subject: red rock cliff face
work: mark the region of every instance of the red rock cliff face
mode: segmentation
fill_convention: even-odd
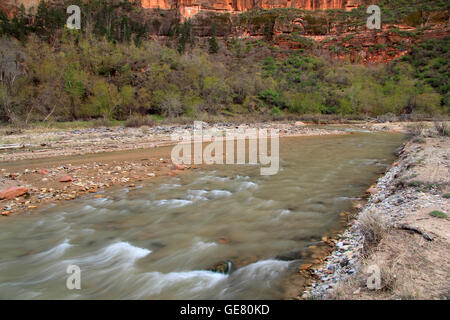
[[[295,8],[308,10],[329,9],[351,9],[356,7],[368,1],[364,0],[141,0],[142,7],[152,9],[162,9],[166,10],[173,9],[177,9],[183,17],[190,17],[202,11],[242,12],[258,8],[268,9],[277,8]],[[27,10],[32,7],[36,8],[40,0],[0,0],[0,9],[10,14],[12,8],[16,7],[23,4]],[[48,0],[48,2],[56,2],[59,0]]]
[[[142,7],[147,8],[173,9],[177,8],[184,17],[190,17],[203,10],[207,10],[233,12],[239,12],[246,11],[258,8],[268,9],[277,8],[295,8],[308,10],[329,9],[351,9],[357,7],[367,1],[361,0],[142,0]]]

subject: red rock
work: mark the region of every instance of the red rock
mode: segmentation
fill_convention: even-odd
[[[372,194],[372,195],[377,193],[378,190],[375,188],[372,187],[368,189],[367,188],[366,193]]]
[[[185,169],[184,166],[177,164],[173,164],[173,169],[178,170],[184,170]]]
[[[299,270],[307,270],[311,268],[312,266],[312,264],[302,264],[299,268]]]
[[[0,200],[5,199],[12,199],[20,196],[27,193],[28,191],[28,189],[24,187],[19,187],[13,186],[0,191]]]
[[[229,243],[229,239],[225,237],[220,237],[222,238],[219,238],[218,242],[222,244],[227,244]]]
[[[59,180],[61,182],[69,182],[73,181],[73,178],[71,176],[67,175],[66,176],[62,176]]]
[[[206,10],[211,10],[221,12],[242,12],[254,9],[293,8],[308,10],[312,10],[341,9],[350,10],[357,7],[362,4],[366,3],[362,0],[295,0],[291,1],[279,0],[246,1],[242,0],[231,1],[221,0],[200,0],[196,1],[188,0],[181,0],[177,1],[167,0],[142,0],[141,4],[143,8],[160,9],[166,10],[175,9],[184,17],[188,18]],[[0,3],[0,8],[10,19],[22,3],[27,10],[31,7],[37,8],[40,0],[2,0]],[[58,0],[47,0],[46,3],[62,2]]]
[[[173,176],[177,174],[174,172],[168,172],[168,174],[166,175]]]
[[[10,215],[10,211],[4,211],[0,214],[3,216],[9,216]]]
[[[45,169],[40,169],[42,170],[38,170],[38,174],[45,175],[49,173],[49,170]]]

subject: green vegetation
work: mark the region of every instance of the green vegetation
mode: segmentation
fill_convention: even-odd
[[[306,14],[300,10],[279,9],[267,11],[246,12],[238,16],[241,22],[259,26],[266,40],[243,40],[232,37],[216,38],[217,28],[223,28],[220,19],[214,20],[209,37],[203,38],[197,37],[190,19],[182,23],[174,20],[168,30],[169,41],[163,44],[146,38],[148,25],[138,23],[145,20],[140,8],[127,2],[90,0],[86,2],[70,1],[82,6],[84,29],[80,31],[63,29],[65,14],[61,9],[48,7],[42,1],[35,17],[20,11],[17,17],[10,19],[0,13],[0,48],[1,54],[0,67],[4,73],[0,86],[0,121],[20,125],[41,121],[87,121],[93,119],[106,123],[129,120],[126,125],[151,125],[155,118],[203,117],[207,116],[244,117],[255,114],[275,118],[303,115],[332,115],[350,117],[380,116],[384,114],[399,115],[424,114],[430,115],[449,114],[449,37],[423,43],[413,49],[412,54],[386,65],[367,66],[332,60],[326,55],[318,54],[315,42],[294,31],[289,37],[299,45],[300,49],[280,53],[280,49],[271,45],[275,19]],[[357,12],[346,13],[339,11],[324,11],[322,19],[309,13],[310,26],[316,25],[318,34],[322,32],[321,24],[329,25],[331,20],[347,14],[357,15]],[[152,19],[151,26],[159,28],[159,23]],[[228,21],[228,15],[222,15],[224,21]],[[344,48],[334,47],[337,52]]]
[[[433,211],[429,213],[430,216],[438,218],[448,218],[448,215],[446,213],[439,211],[435,210],[437,211]]]
[[[419,181],[412,181],[408,183],[408,186],[411,187],[420,187],[424,185],[426,183]]]
[[[213,25],[211,29],[211,35],[208,40],[208,51],[210,54],[214,54],[218,52],[219,48],[219,45],[216,38],[216,32],[217,28],[216,23],[213,23]]]

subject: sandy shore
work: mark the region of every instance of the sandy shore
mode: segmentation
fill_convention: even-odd
[[[66,131],[27,130],[19,134],[2,136],[0,146],[0,193],[9,188],[16,188],[7,199],[0,200],[0,211],[4,217],[25,212],[30,212],[43,204],[66,200],[72,200],[82,196],[101,197],[100,191],[116,186],[138,187],[143,181],[161,179],[188,172],[199,167],[199,165],[185,166],[173,166],[170,156],[173,142],[170,135],[193,129],[192,124],[183,126],[168,126],[133,128],[118,127],[114,128],[95,128]],[[246,128],[278,129],[280,137],[309,136],[336,134],[345,134],[343,130],[324,129],[307,127],[302,122],[287,124],[255,124],[243,126]],[[221,124],[214,126],[221,130],[236,128],[237,124]]]
[[[448,217],[450,210],[450,173],[450,142],[450,138],[427,133],[423,136],[414,138],[405,145],[399,155],[399,159],[373,187],[368,190],[370,198],[353,222],[351,227],[336,239],[327,240],[332,250],[323,263],[305,268],[302,272],[306,272],[314,280],[302,295],[302,299],[450,299],[450,222]]]

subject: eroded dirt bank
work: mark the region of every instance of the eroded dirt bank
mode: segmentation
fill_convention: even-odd
[[[323,264],[314,266],[306,266],[304,272],[308,273],[315,280],[302,295],[303,299],[450,299],[450,222],[448,217],[450,206],[449,194],[450,140],[448,136],[440,136],[428,129],[405,144],[399,155],[399,159],[376,184],[368,190],[371,195],[367,203],[353,222],[351,227],[336,239],[328,242],[334,249],[330,255],[326,257]],[[379,270],[380,279],[379,286],[374,288],[375,270]],[[368,286],[367,282],[369,278],[373,280]]]

